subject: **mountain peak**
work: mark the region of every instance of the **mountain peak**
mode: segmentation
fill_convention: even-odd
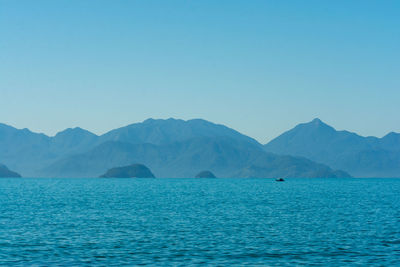
[[[145,120],[144,119],[143,123],[151,123],[157,120],[153,118],[149,118]],[[131,123],[134,124],[136,123]]]
[[[318,118],[316,118],[312,120],[311,123],[315,124],[319,124],[324,123]]]
[[[156,144],[158,145],[184,141],[194,138],[203,137],[227,137],[255,144],[260,145],[257,141],[234,130],[223,125],[215,124],[206,120],[198,119],[185,120],[172,118],[166,119],[156,119],[150,118],[141,123],[136,123],[113,130],[99,137],[101,142],[110,140],[126,142],[135,144],[144,143]]]
[[[393,131],[389,133],[382,138],[391,138],[400,136],[400,133],[394,132]]]
[[[306,124],[318,126],[327,126],[331,127],[329,125],[324,122],[320,119],[318,118],[316,118],[311,121],[312,122],[306,123]]]
[[[318,118],[316,118],[311,121],[311,122],[300,124],[298,126],[302,127],[300,128],[316,129],[322,130],[323,129],[327,131],[336,131],[335,129]]]
[[[57,133],[56,136],[57,137],[68,135],[90,135],[94,136],[96,135],[86,130],[79,127],[74,127],[76,128],[68,128],[62,131]]]

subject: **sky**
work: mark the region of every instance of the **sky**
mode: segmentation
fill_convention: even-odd
[[[299,123],[310,121],[317,117],[338,129],[350,130],[365,136],[382,136],[392,131],[400,132],[400,1],[337,0],[333,1],[203,0],[199,1],[105,0],[0,0],[0,122],[52,135],[66,128],[79,126],[97,134],[149,118],[177,118],[184,119],[201,118],[226,125],[265,143]]]

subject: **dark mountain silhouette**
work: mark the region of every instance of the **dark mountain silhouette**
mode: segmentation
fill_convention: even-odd
[[[210,171],[202,171],[196,175],[195,178],[216,178],[216,176]]]
[[[0,164],[0,178],[14,178],[21,177],[18,173],[11,171],[4,165],[2,164]]]
[[[139,164],[132,164],[132,165],[120,167],[116,167],[109,170],[104,174],[99,177],[104,178],[155,178],[155,177],[151,171],[145,165]]]
[[[311,160],[332,166],[332,168],[345,170],[355,176],[362,177],[400,177],[400,134],[395,133],[391,133],[382,138],[370,137],[363,137],[351,132],[345,131],[338,131],[318,119],[315,119],[308,123],[300,124],[294,128],[284,133],[265,145],[265,150],[269,152],[280,154],[305,157]]]

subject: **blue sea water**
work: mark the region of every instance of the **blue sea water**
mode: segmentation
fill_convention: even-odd
[[[239,265],[332,265],[336,266],[353,265],[400,265],[400,179],[289,179],[285,182],[276,182],[270,179],[63,179],[0,179],[0,265],[101,265],[105,266],[126,265]]]

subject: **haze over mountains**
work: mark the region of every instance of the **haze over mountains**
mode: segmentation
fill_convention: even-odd
[[[392,132],[382,138],[372,137],[363,137],[351,132],[345,131],[338,131],[318,119],[315,119],[308,123],[299,124],[294,128],[284,133],[264,146],[266,151],[273,153],[305,157],[311,160],[328,165],[333,168],[337,168],[348,172],[355,177],[400,177],[400,134]]]
[[[302,157],[280,156],[265,151],[263,146],[255,140],[223,125],[219,125],[200,119],[186,121],[173,119],[163,120],[148,119],[142,123],[137,123],[113,130],[103,135],[98,136],[80,128],[68,129],[59,133],[53,137],[35,133],[25,129],[20,130],[0,123],[0,162],[25,176],[46,177],[97,177],[110,168],[138,163],[144,164],[150,168],[157,177],[193,177],[202,170],[211,170],[219,177],[348,177],[349,175],[341,171],[334,171],[327,166],[313,162]]]

